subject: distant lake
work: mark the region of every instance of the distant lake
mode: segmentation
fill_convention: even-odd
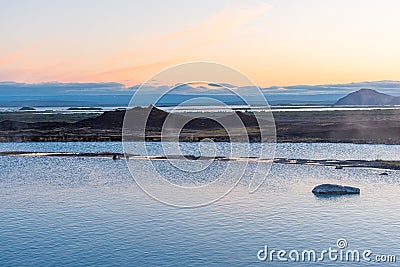
[[[400,109],[400,106],[298,106],[292,105],[294,106],[270,106],[270,110],[274,112],[310,112],[337,111],[352,111],[385,110],[396,110]],[[229,112],[232,110],[244,112],[248,111],[259,112],[270,111],[262,107],[252,106],[251,108],[248,106],[239,106],[241,105],[229,106],[229,105],[224,107],[204,106],[194,106],[186,107],[188,106],[168,107],[160,107],[165,111],[178,113],[193,112]]]
[[[99,106],[93,105],[95,106],[85,106],[79,107],[73,106],[75,107],[63,106],[59,107],[55,106],[39,106],[41,107],[33,106],[34,107],[29,106],[21,107],[22,106],[12,107],[0,107],[0,112],[25,112],[41,114],[46,114],[59,113],[63,114],[78,113],[102,113],[105,111],[110,111],[118,109],[126,109],[126,107],[120,106]],[[31,109],[33,110],[22,110],[27,108]]]
[[[245,266],[288,266],[292,263],[272,262],[259,262],[256,253],[266,245],[273,249],[313,249],[320,250],[335,247],[338,238],[345,238],[350,249],[370,249],[376,254],[394,254],[400,257],[400,171],[389,171],[389,176],[379,176],[382,170],[350,168],[339,170],[329,167],[306,165],[290,165],[274,164],[263,186],[255,194],[248,194],[246,177],[230,194],[214,204],[194,209],[180,209],[164,205],[145,194],[133,181],[123,160],[114,161],[109,158],[25,157],[0,157],[0,266]],[[373,159],[400,160],[400,146],[390,145],[376,145],[283,143],[277,145],[276,157],[319,159]],[[119,142],[78,143],[0,143],[0,151],[123,152]],[[310,191],[315,185],[328,182],[357,186],[363,193],[359,196],[317,198]],[[378,266],[371,263],[349,263],[325,261],[319,264],[307,262],[292,264],[298,266]],[[182,150],[188,154],[198,154],[197,143],[184,143]],[[161,143],[148,143],[150,154],[158,155],[162,153]],[[220,155],[227,153],[228,143],[217,143]],[[186,185],[190,185],[191,180],[181,180]],[[241,168],[239,162],[232,168]],[[398,263],[380,265],[397,266]]]
[[[60,107],[54,106],[49,106],[33,107],[35,110],[20,110],[21,106],[15,107],[0,107],[0,112],[27,112],[39,114],[46,114],[59,113],[63,114],[80,113],[102,113],[105,111],[110,111],[118,109],[126,109],[126,106],[104,106],[100,105],[98,106],[94,105],[94,106],[71,107],[65,106]],[[308,112],[345,111],[391,110],[399,110],[400,106],[326,106],[309,106],[293,105],[291,106],[272,106],[270,107],[273,112]],[[229,112],[233,110],[245,112],[251,110],[255,112],[262,112],[267,110],[263,107],[257,107],[255,106],[251,108],[247,106],[237,105],[228,106],[223,107],[207,106],[177,106],[179,107],[171,106],[166,107],[160,106],[159,108],[165,111],[178,113],[193,112]]]

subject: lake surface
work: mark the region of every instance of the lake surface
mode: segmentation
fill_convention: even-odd
[[[263,107],[240,105],[214,106],[188,106],[182,105],[180,106],[159,106],[158,108],[168,112],[180,113],[193,112],[199,113],[200,112],[231,112],[232,110],[244,112],[251,110],[254,112],[269,112],[271,108],[272,112],[306,112],[349,111],[360,111],[383,110],[396,110],[400,109],[400,106],[344,106],[334,106],[330,105],[318,106],[302,106],[298,105],[284,106],[276,105],[270,106],[270,109]],[[112,106],[95,105],[93,106],[72,107],[64,106],[60,107],[54,106],[34,106],[34,110],[20,110],[21,106],[11,107],[0,107],[0,112],[28,112],[38,114],[54,114],[89,113],[98,113],[100,114],[106,111],[112,111],[118,109],[122,110],[126,109],[126,105]],[[146,105],[141,107],[147,107]]]
[[[113,161],[109,158],[27,157],[8,157],[0,157],[0,266],[218,266],[286,266],[291,263],[275,261],[261,262],[256,254],[267,245],[270,249],[303,250],[337,248],[336,241],[341,238],[347,239],[349,249],[371,250],[374,254],[396,255],[400,261],[400,171],[389,171],[389,176],[379,176],[382,170],[372,169],[345,168],[341,170],[321,166],[273,164],[265,182],[255,194],[249,194],[246,186],[248,182],[245,177],[231,193],[213,204],[198,208],[185,209],[168,206],[148,196],[134,182],[124,160]],[[400,160],[400,146],[339,144],[277,144],[276,157],[319,159],[377,159]],[[53,151],[76,152],[122,152],[121,143],[0,143],[0,151],[27,151],[46,152]],[[315,184],[326,183],[338,183],[360,187],[362,195],[330,198],[319,198],[310,193]],[[326,260],[322,263],[298,262],[294,266],[376,266],[376,263],[355,262],[349,263]],[[185,153],[197,154],[198,143],[185,143],[183,149]],[[157,155],[162,153],[160,143],[148,143],[149,153]],[[228,144],[220,142],[218,153],[225,154]],[[175,182],[190,185],[193,181],[182,178]],[[398,263],[381,263],[377,265],[398,267]],[[229,168],[242,168],[239,162]],[[217,186],[211,190],[223,190]]]
[[[160,108],[168,112],[180,113],[193,112],[199,113],[204,112],[231,112],[232,110],[244,112],[248,111],[257,112],[270,112],[271,110],[274,112],[323,112],[332,111],[330,112],[339,111],[361,111],[384,110],[396,110],[400,109],[400,106],[335,106],[331,105],[317,106],[302,106],[298,105],[284,106],[274,105],[267,108],[263,107],[240,105],[215,106],[192,106],[179,105],[181,106],[161,107]]]

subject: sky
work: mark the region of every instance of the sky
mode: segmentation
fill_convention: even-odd
[[[120,0],[107,1],[83,0],[38,0],[34,1],[12,0],[0,0],[0,82],[9,81],[24,83],[115,83],[130,86],[145,82],[151,76],[169,66],[190,61],[210,61],[229,65],[245,74],[261,87],[332,84],[387,80],[400,80],[400,37],[398,33],[400,24],[400,0],[301,0],[248,0],[244,1],[224,0],[181,1],[175,0],[124,1]]]

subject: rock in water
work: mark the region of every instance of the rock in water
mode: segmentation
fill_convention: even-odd
[[[312,191],[312,193],[317,194],[336,195],[355,194],[360,194],[360,189],[355,187],[345,186],[333,184],[323,184],[315,187]]]

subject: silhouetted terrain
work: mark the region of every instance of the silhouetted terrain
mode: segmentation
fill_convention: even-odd
[[[368,110],[346,111],[322,112],[287,112],[279,114],[274,114],[277,130],[278,141],[325,142],[340,142],[363,143],[375,143],[400,144],[400,110],[395,109],[391,110]]]
[[[120,110],[112,111],[107,111],[97,117],[84,119],[77,122],[25,122],[6,120],[0,122],[0,141],[4,142],[19,141],[117,141],[121,140],[121,135],[124,118],[126,112],[134,114],[131,117],[142,118],[146,118],[150,108],[135,108],[127,111]],[[220,141],[230,141],[226,132],[220,124],[211,119],[197,118],[187,122],[179,135],[182,141],[197,141],[198,138],[210,137]],[[186,116],[171,114],[162,110],[152,107],[149,114],[146,127],[146,140],[158,141],[160,138],[160,133],[163,126],[164,122],[169,115],[173,117],[175,121],[183,121]],[[250,116],[243,113],[237,112],[237,114],[245,126],[249,128],[249,136],[252,141],[259,140],[259,133],[255,131],[258,127],[258,123],[254,116]],[[133,123],[133,127],[129,129],[134,131],[130,137],[133,141],[140,138],[136,137],[142,134],[142,130]],[[236,116],[232,114],[226,116],[225,119],[229,120],[229,116]],[[178,134],[180,132],[173,132]]]
[[[278,112],[274,114],[276,126],[278,142],[342,142],[365,143],[381,143],[400,144],[400,110],[363,110],[365,111],[305,112]],[[77,122],[22,122],[7,120],[0,122],[0,141],[4,142],[35,141],[120,141],[125,112],[132,112],[139,117],[145,116],[149,110],[144,108],[137,108],[127,111],[108,111],[96,117],[84,119]],[[212,138],[216,141],[230,141],[226,132],[220,124],[210,119],[197,118],[186,124],[183,130],[179,133],[181,141],[198,141],[206,137]],[[156,108],[152,108],[146,126],[146,140],[153,141],[159,141],[161,128],[169,113]],[[257,122],[254,116],[238,112],[237,114],[241,119],[246,127],[250,141],[254,142],[261,141]],[[135,128],[130,138],[135,141]],[[181,115],[172,114],[177,116],[177,120],[182,119]],[[138,135],[141,129],[136,129]],[[226,116],[235,116],[231,114]]]

